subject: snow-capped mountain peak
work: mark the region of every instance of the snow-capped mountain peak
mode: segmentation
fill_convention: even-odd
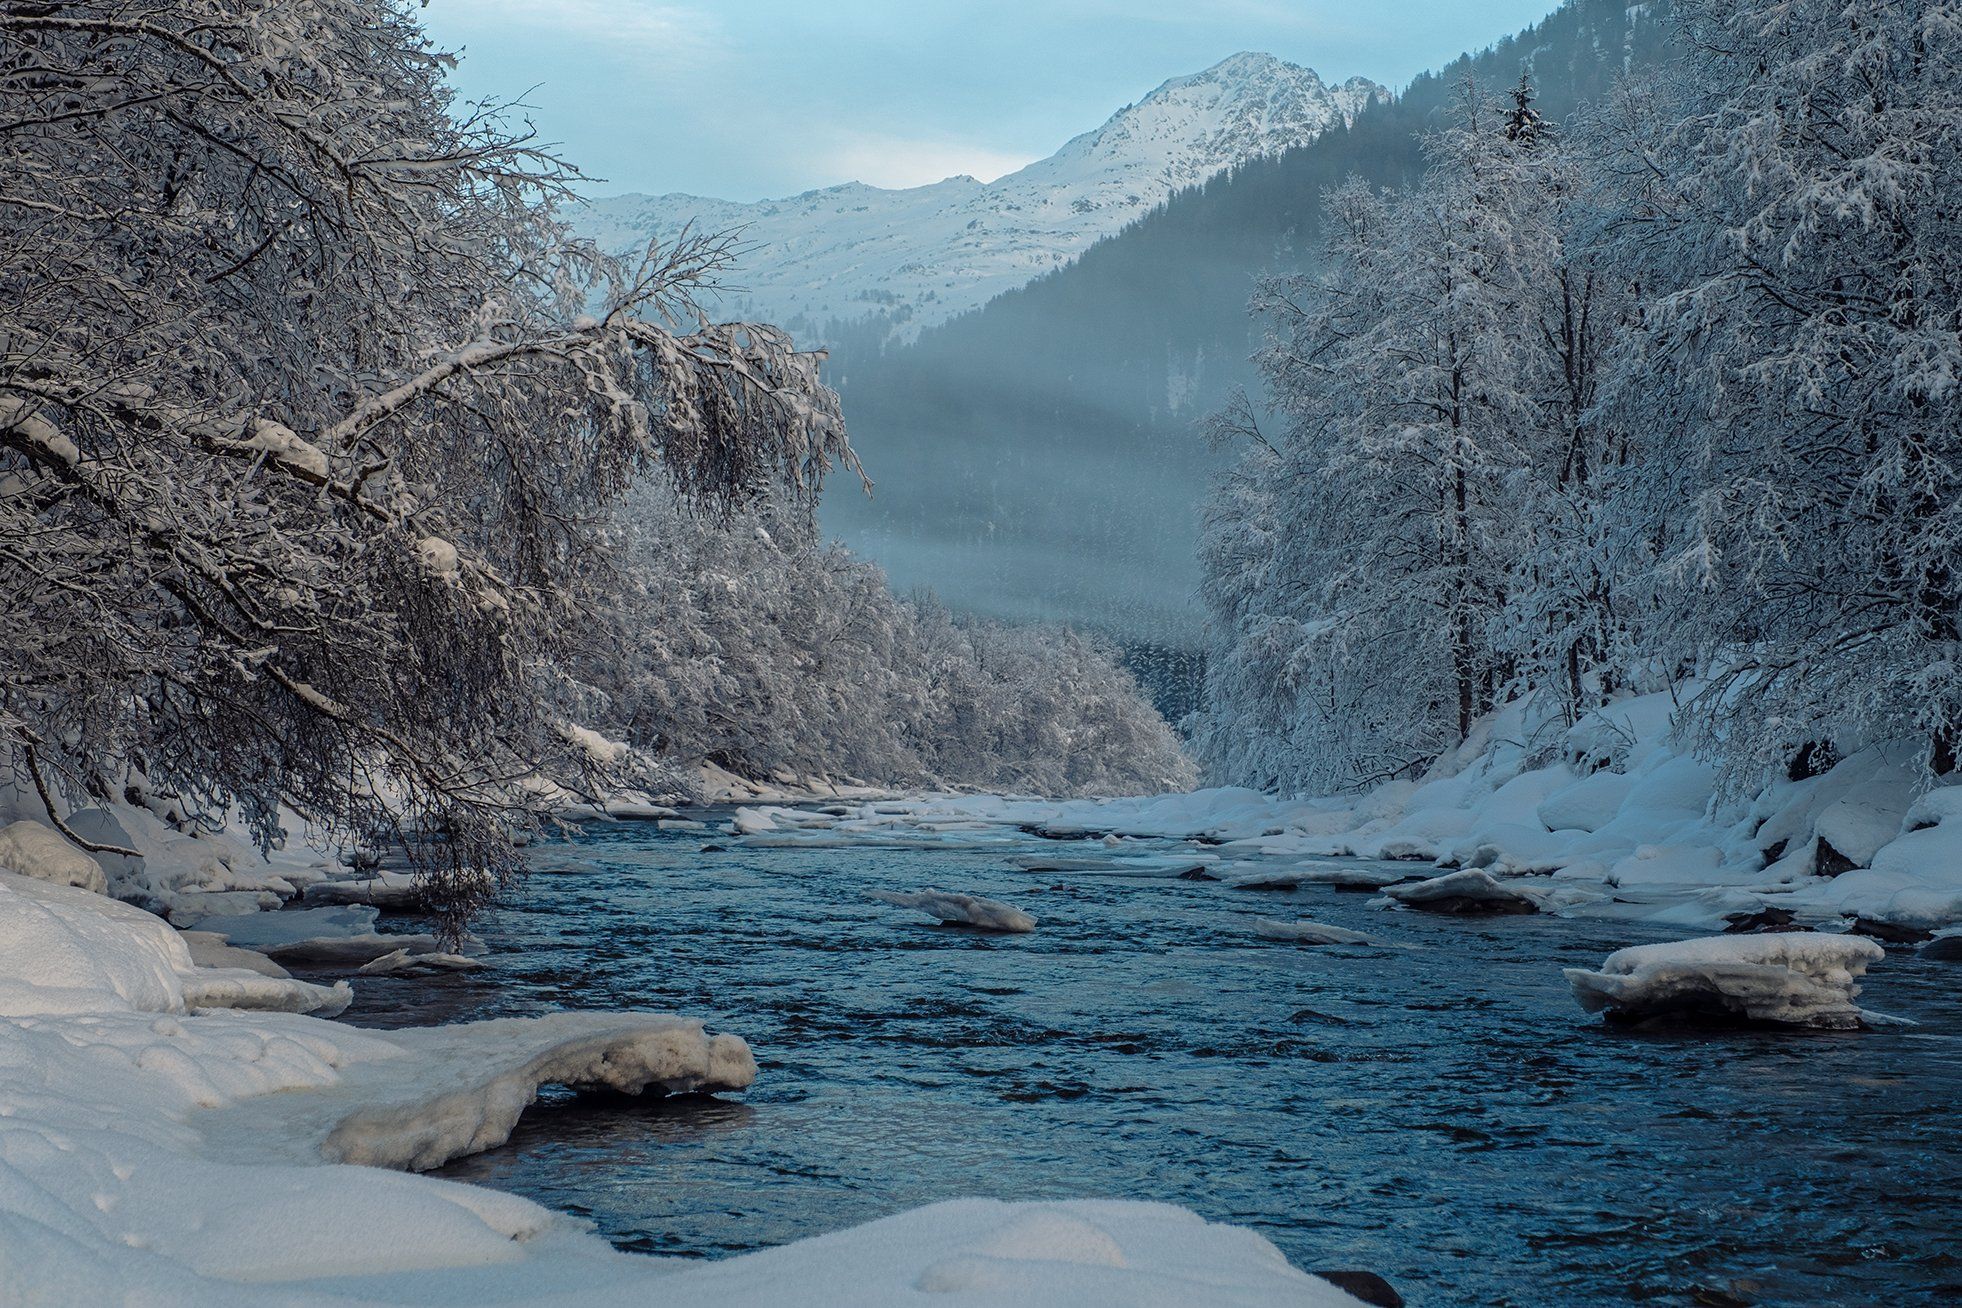
[[[751,252],[733,278],[746,289],[719,309],[781,322],[806,338],[821,337],[824,325],[886,314],[896,336],[907,337],[1059,267],[1181,190],[1248,161],[1306,143],[1388,93],[1360,77],[1330,88],[1314,71],[1265,54],[1244,52],[1193,75],[1173,78],[1048,157],[989,183],[958,175],[930,185],[896,190],[852,182],[778,200],[744,204],[685,195],[631,195],[595,201],[582,224],[604,247],[625,250],[691,223],[710,230],[741,228]]]

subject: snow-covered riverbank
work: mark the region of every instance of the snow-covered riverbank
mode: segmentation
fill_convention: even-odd
[[[1316,862],[1333,857],[1402,860],[1482,871],[1544,911],[1646,920],[1691,932],[1755,922],[1863,931],[1909,941],[1962,923],[1962,786],[1927,789],[1907,759],[1880,745],[1854,753],[1815,776],[1773,782],[1746,799],[1724,799],[1711,769],[1670,742],[1671,699],[1654,694],[1621,701],[1568,730],[1553,749],[1528,749],[1529,732],[1518,710],[1494,715],[1420,780],[1392,782],[1362,796],[1292,799],[1239,788],[1097,802],[950,795],[810,810],[753,809],[738,815],[736,830],[757,842],[928,840],[987,843],[1026,830],[1063,842],[1103,840],[1095,856],[1138,869],[1165,856],[1164,842],[1197,842],[1214,877],[1266,885],[1288,875],[1308,882],[1355,871]]]

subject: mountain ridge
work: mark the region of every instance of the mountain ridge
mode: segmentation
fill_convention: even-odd
[[[1331,86],[1312,69],[1257,52],[1239,52],[1197,73],[1171,78],[1044,158],[987,183],[963,174],[913,188],[883,188],[855,181],[752,204],[679,193],[625,195],[594,200],[574,221],[603,248],[624,251],[683,228],[741,231],[749,251],[712,307],[728,314],[768,319],[815,344],[835,326],[883,318],[891,338],[903,341],[1060,267],[1183,190],[1250,162],[1305,144],[1390,95],[1382,86],[1359,77]]]

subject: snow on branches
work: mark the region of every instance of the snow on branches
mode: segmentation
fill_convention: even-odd
[[[553,213],[575,175],[494,106],[457,107],[443,79],[448,67],[399,0],[307,0],[267,6],[208,0],[7,5],[0,23],[0,618],[15,635],[0,659],[0,753],[73,795],[114,793],[132,777],[198,811],[240,810],[270,840],[284,804],[358,841],[406,840],[456,920],[518,867],[512,838],[535,820],[541,768],[577,779],[544,669],[580,642],[586,597],[565,583],[605,505],[651,466],[696,498],[737,502],[776,488],[812,495],[829,465],[852,462],[835,398],[818,380],[818,362],[768,326],[707,324],[689,295],[728,261],[728,243],[687,234],[627,269],[570,240]]]

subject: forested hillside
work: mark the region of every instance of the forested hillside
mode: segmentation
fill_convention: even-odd
[[[1426,171],[1396,193],[1351,183],[1330,194],[1323,255],[1313,270],[1261,286],[1263,405],[1220,415],[1238,459],[1211,504],[1203,554],[1213,644],[1201,746],[1218,776],[1268,787],[1330,791],[1412,776],[1466,741],[1491,710],[1521,704],[1526,750],[1553,750],[1572,724],[1633,692],[1677,695],[1680,736],[1742,793],[1862,754],[1920,778],[1955,773],[1962,736],[1956,572],[1962,229],[1956,217],[1962,77],[1952,10],[1941,5],[1680,2],[1688,54],[1680,65],[1628,82],[1562,123],[1542,114],[1524,83],[1502,100],[1467,82],[1425,147]]]
[[[872,500],[836,495],[825,509],[826,524],[886,562],[902,585],[932,579],[951,603],[995,614],[1089,620],[1126,639],[1196,646],[1199,626],[1195,549],[1203,487],[1220,463],[1195,433],[1194,422],[1256,376],[1250,360],[1260,335],[1245,311],[1260,275],[1301,269],[1315,254],[1321,193],[1353,174],[1382,186],[1408,182],[1423,170],[1420,133],[1439,122],[1454,88],[1468,75],[1497,93],[1530,67],[1544,113],[1557,118],[1605,92],[1620,73],[1665,59],[1673,46],[1667,6],[1578,0],[1526,32],[1417,80],[1392,103],[1375,105],[1306,147],[1248,164],[1176,199],[1061,270],[929,333],[909,347],[881,352],[877,326],[835,342],[829,374],[844,398],[855,442],[878,489]]]

